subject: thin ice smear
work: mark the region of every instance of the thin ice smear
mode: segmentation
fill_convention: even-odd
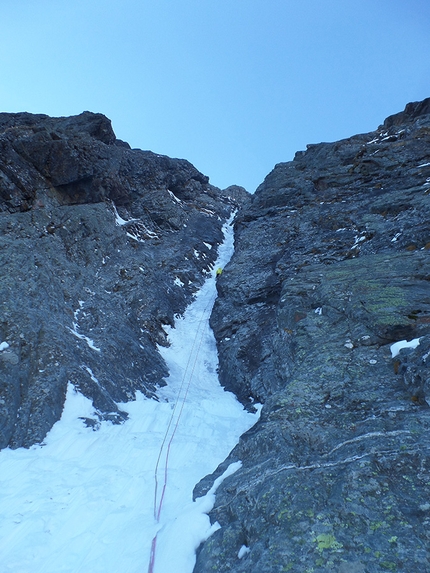
[[[258,416],[247,413],[232,395],[220,387],[216,375],[217,363],[215,341],[206,321],[216,294],[214,272],[219,266],[224,267],[231,253],[233,241],[232,231],[229,227],[214,271],[182,318],[170,332],[171,348],[162,350],[170,370],[170,376],[158,402],[137,395],[136,401],[119,405],[130,417],[122,426],[103,421],[98,432],[86,427],[81,418],[93,416],[93,405],[69,384],[63,416],[48,435],[43,446],[0,452],[0,573],[147,573],[152,539],[157,534],[158,539],[154,565],[154,573],[192,573],[197,545],[220,526],[210,523],[207,514],[214,502],[215,488],[202,498],[192,502],[192,489],[200,479],[213,471],[237,443],[239,436],[256,422]],[[158,523],[154,518],[154,470],[189,358],[192,365],[192,377],[176,433],[172,442],[167,474],[167,488]],[[197,323],[199,327],[198,342],[195,335]]]

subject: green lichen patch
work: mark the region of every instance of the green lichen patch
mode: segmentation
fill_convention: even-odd
[[[317,544],[317,548],[319,552],[323,552],[325,550],[337,551],[342,550],[343,544],[338,542],[333,534],[327,533],[322,533],[317,536],[314,540]]]

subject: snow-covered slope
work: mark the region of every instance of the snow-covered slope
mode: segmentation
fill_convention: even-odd
[[[210,473],[225,459],[238,440],[239,436],[256,422],[258,416],[247,413],[232,394],[224,391],[218,383],[216,345],[207,321],[216,295],[215,269],[225,264],[231,255],[233,240],[231,227],[225,226],[226,241],[220,250],[217,266],[184,315],[169,332],[171,347],[161,349],[171,372],[158,402],[139,395],[135,401],[120,405],[130,416],[122,426],[103,421],[96,431],[86,426],[83,418],[93,418],[93,404],[69,385],[63,415],[47,436],[43,444],[27,449],[3,450],[0,454],[0,573],[139,573],[149,571],[156,573],[192,573],[196,547],[214,530],[206,513],[212,508],[216,486],[204,497],[192,502],[193,487],[201,478]],[[237,469],[238,463],[232,465],[227,472]]]

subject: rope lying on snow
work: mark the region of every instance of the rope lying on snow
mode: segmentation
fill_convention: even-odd
[[[180,386],[164,437],[161,445],[154,472],[154,479],[155,483],[154,492],[154,517],[157,523],[159,523],[166,489],[168,481],[168,465],[171,448],[172,443],[181,418],[190,386],[193,378],[203,339],[204,331],[202,327],[207,319],[210,311],[214,303],[216,295],[214,295],[208,303],[203,312],[199,320],[197,329],[192,346],[182,378]],[[158,531],[152,540],[148,573],[153,573],[155,560]],[[163,480],[163,484],[160,498],[158,501],[159,480],[158,476],[161,461],[164,451],[165,453]],[[175,415],[178,408],[179,408],[175,421]],[[169,433],[172,426],[173,428],[169,437]]]

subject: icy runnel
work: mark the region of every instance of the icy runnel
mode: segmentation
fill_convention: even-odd
[[[0,573],[147,573],[152,539],[157,538],[153,567],[154,573],[192,573],[195,561],[195,552],[199,544],[220,526],[210,523],[207,513],[213,506],[216,488],[225,476],[240,468],[240,462],[231,465],[206,496],[193,502],[191,492],[200,479],[214,471],[236,444],[240,436],[256,422],[258,415],[247,413],[232,394],[224,391],[218,383],[216,345],[208,320],[216,294],[215,271],[228,262],[233,250],[233,232],[230,224],[224,227],[226,240],[219,250],[219,258],[211,274],[184,315],[169,332],[171,347],[160,349],[170,371],[166,386],[159,393],[159,401],[149,400],[139,393],[135,401],[120,405],[129,415],[129,419],[119,426],[103,421],[97,431],[86,427],[81,418],[94,416],[92,403],[69,385],[62,418],[47,435],[44,444],[27,449],[3,450],[0,454]],[[167,480],[158,520],[154,516],[155,507],[159,502],[166,475]],[[166,473],[166,446],[171,443]]]

